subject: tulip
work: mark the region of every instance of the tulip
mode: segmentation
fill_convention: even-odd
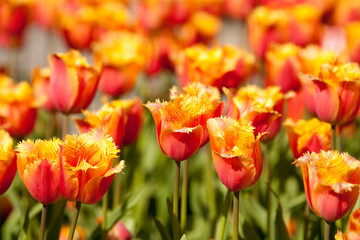
[[[347,43],[347,52],[349,53],[350,57],[351,60],[355,62],[360,63],[360,39],[359,41],[360,33],[360,18],[359,21],[353,22],[346,25],[345,26],[345,31]]]
[[[4,193],[10,186],[13,180],[17,170],[16,161],[17,157],[13,148],[13,141],[9,134],[4,130],[0,129],[0,195]]]
[[[34,95],[38,102],[43,102],[43,103],[40,107],[48,111],[55,111],[56,109],[51,97],[50,78],[50,70],[49,68],[45,68],[39,69],[40,68],[36,68],[33,70],[31,83],[32,83]]]
[[[271,139],[275,137],[281,126],[281,118],[284,96],[278,87],[269,87],[265,89],[262,89],[254,85],[250,85],[239,89],[236,93],[232,93],[228,90],[224,89],[225,94],[229,97],[228,107],[226,115],[237,120],[244,119],[250,122],[254,128],[254,135],[256,136],[262,133],[268,133],[265,139]]]
[[[123,145],[129,145],[135,142],[139,135],[141,131],[143,123],[144,111],[144,109],[141,101],[140,98],[136,97],[136,98],[129,100],[122,100],[121,102],[123,105],[124,110],[126,117],[127,115],[127,120],[125,126],[124,133],[122,141],[123,141]]]
[[[319,121],[316,117],[312,119],[307,121],[303,120],[293,121],[292,119],[288,119],[284,122],[284,126],[287,132],[289,140],[290,147],[292,151],[295,158],[301,157],[304,153],[309,152],[314,152],[318,153],[322,150],[327,151],[331,149],[331,125],[328,123]]]
[[[79,226],[76,226],[75,235],[73,239],[80,240],[85,240],[86,238],[86,234],[85,229]],[[69,225],[68,225],[61,226],[61,227],[59,235],[59,240],[67,240],[70,231],[70,227]]]
[[[30,85],[26,82],[21,82],[16,84],[12,79],[5,75],[0,74],[0,127],[5,129],[12,137],[23,137],[28,134],[32,131],[34,126],[37,114],[37,108],[41,102],[35,100],[33,96],[33,91]]]
[[[70,201],[78,201],[87,204],[93,204],[99,201],[108,189],[115,174],[121,172],[125,166],[124,161],[120,161],[115,167],[112,167],[114,158],[116,158],[119,151],[110,136],[104,135],[104,131],[95,129],[87,133],[82,134],[78,136],[74,135],[67,135],[64,142],[60,148],[60,190],[64,198]]]
[[[207,129],[208,127],[212,155],[216,171],[221,182],[231,191],[239,191],[255,184],[261,175],[263,165],[260,144],[260,139],[262,135],[254,136],[254,129],[249,122],[242,120],[238,121],[227,117],[222,118],[212,118],[207,121]]]
[[[100,75],[99,86],[101,91],[111,96],[115,97],[128,92],[132,90],[136,82],[136,79],[144,61],[142,54],[143,38],[138,34],[122,32],[123,33],[110,33],[104,36],[102,40],[93,46],[95,61],[101,69]]]
[[[59,9],[64,0],[35,0],[34,3],[34,19],[38,25],[45,29],[49,30],[56,25],[56,20],[59,16]]]
[[[256,3],[256,1],[255,0],[225,0],[224,3],[224,10],[226,15],[236,19],[245,19],[251,12],[255,7]]]
[[[75,50],[72,50],[65,54],[51,54],[49,58],[50,66],[50,84],[52,100],[58,111],[60,111],[66,114],[79,113],[82,109],[86,109],[90,104],[96,92],[96,88],[98,83],[98,73],[94,68],[89,66],[85,58],[83,58],[79,52]]]
[[[350,211],[355,204],[359,194],[360,172],[360,162],[346,153],[341,154],[336,151],[322,151],[319,153],[306,153],[295,161],[296,166],[300,166],[303,174],[303,180],[307,201],[310,207],[316,215],[324,219],[328,222],[332,222],[341,218]]]
[[[300,67],[296,57],[300,48],[290,43],[282,45],[272,45],[266,54],[266,77],[265,82],[266,86],[270,86],[275,85],[280,87],[282,92],[285,93],[291,90],[297,91],[301,88],[301,84],[299,76]]]
[[[16,149],[17,155],[17,164],[19,175],[31,195],[38,201],[46,205],[55,202],[61,198],[60,187],[60,179],[59,154],[61,141],[55,138],[52,140],[35,140],[37,141],[29,140],[23,141],[17,145]]]
[[[220,89],[224,86],[227,87],[236,87],[245,81],[247,77],[254,73],[257,68],[256,65],[256,60],[253,55],[239,48],[235,48],[231,46],[218,47],[214,48],[207,48],[202,45],[195,45],[195,46],[187,48],[181,52],[176,63],[176,70],[181,85],[184,86],[192,82],[198,82],[217,87]]]
[[[335,240],[359,240],[360,238],[360,208],[358,208],[350,214],[348,229],[348,230],[344,235],[340,230],[335,236]]]
[[[322,48],[327,49],[333,51],[337,54],[343,54],[345,51],[347,47],[347,42],[345,30],[344,28],[339,26],[336,26],[324,25],[319,35],[319,43]]]
[[[220,94],[210,87],[206,87],[205,85],[195,83],[184,88],[185,94],[179,94],[176,89],[173,89],[172,96],[173,101],[165,102],[161,102],[157,100],[153,103],[150,102],[145,105],[151,112],[155,122],[157,131],[157,139],[161,149],[166,156],[176,161],[181,161],[187,159],[196,152],[199,147],[207,141],[206,134],[206,122],[208,118],[218,114],[221,115],[224,105],[219,103],[220,98]]]
[[[359,80],[360,76],[360,68],[358,64],[354,63],[335,63],[331,64],[324,64],[321,69],[318,77],[310,77],[314,85],[315,91],[314,98],[314,102],[316,110],[316,113],[320,120],[328,122],[334,125],[344,125],[354,120],[358,111],[360,104],[360,84]]]
[[[118,221],[108,233],[106,236],[106,239],[109,240],[115,239],[118,240],[130,240],[132,239],[132,235],[131,233],[121,221]]]
[[[360,20],[360,13],[359,11],[360,5],[359,1],[355,0],[350,0],[346,1],[335,1],[334,8],[332,15],[332,19],[334,24],[336,25],[343,26],[347,24],[348,23]]]

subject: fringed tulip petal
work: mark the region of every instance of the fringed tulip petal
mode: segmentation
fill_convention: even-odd
[[[13,180],[16,173],[17,167],[17,157],[13,148],[13,141],[9,134],[5,131],[1,129],[0,130],[0,195],[4,193],[10,186]]]

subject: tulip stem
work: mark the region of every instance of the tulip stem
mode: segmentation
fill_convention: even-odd
[[[211,229],[210,238],[213,236],[215,228],[216,220],[216,216],[217,210],[215,196],[214,188],[213,183],[213,173],[212,169],[213,163],[212,158],[210,155],[207,159],[207,164],[206,173],[207,177],[206,179],[208,198],[209,202],[210,214],[209,214],[211,225],[210,224]]]
[[[224,239],[224,235],[226,224],[229,208],[231,200],[231,192],[229,189],[226,194],[226,196],[224,202],[221,219],[220,220],[220,226],[219,231],[216,238],[218,240],[222,240]]]
[[[46,219],[48,207],[48,205],[44,204],[43,203],[42,210],[41,220],[40,229],[39,240],[44,240],[45,232],[46,223]]]
[[[238,240],[239,238],[238,232],[239,218],[239,191],[235,191],[234,194],[233,211],[233,240]]]
[[[304,226],[304,240],[307,240],[308,239],[307,235],[308,237],[308,232],[307,234],[308,230],[309,223],[310,213],[310,208],[308,204],[306,203],[305,207]]]
[[[68,115],[63,115],[63,119],[62,134],[62,139],[65,140],[66,135],[68,131]]]
[[[179,211],[179,202],[178,204],[179,198],[179,188],[180,172],[181,162],[179,161],[175,161],[175,169],[174,184],[173,211],[173,238],[174,240],[178,240],[179,238],[179,230],[177,222],[178,221]]]
[[[183,167],[183,172],[182,187],[181,206],[180,225],[181,229],[183,232],[184,233],[186,232],[187,218],[187,204],[188,186],[188,180],[189,162],[187,158],[184,162]]]
[[[331,148],[332,150],[336,150],[336,125],[331,125]]]
[[[118,207],[116,206],[120,205],[121,186],[121,174],[116,174],[114,178],[114,187],[113,185],[114,191],[113,204],[113,208]],[[119,157],[119,161],[121,161],[123,152],[123,149],[120,153]]]
[[[103,197],[102,208],[103,206],[103,219],[101,227],[102,229],[102,235],[101,235],[103,240],[107,239],[106,238],[107,228],[107,218],[108,202],[108,192],[106,192]]]
[[[270,239],[271,225],[271,197],[270,193],[271,181],[271,171],[268,154],[268,146],[269,145],[265,144],[263,146],[263,154],[264,164],[266,169],[267,175],[266,174],[267,180],[266,196],[267,212],[267,239]]]
[[[330,223],[326,221],[325,222],[324,236],[324,240],[329,240],[330,234]]]
[[[74,235],[76,227],[79,214],[80,213],[81,203],[82,202],[78,201],[76,202],[76,206],[74,212],[74,213],[71,224],[70,231],[68,236],[68,240],[73,240]]]

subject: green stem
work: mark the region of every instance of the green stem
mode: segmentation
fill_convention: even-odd
[[[47,214],[48,206],[49,205],[43,204],[42,209],[41,221],[40,228],[39,240],[44,240],[46,224],[46,218]]]
[[[177,222],[178,221],[179,211],[179,188],[180,176],[180,172],[181,162],[179,161],[175,161],[175,172],[174,181],[173,208],[173,238],[174,240],[178,240],[179,238],[179,230]]]
[[[324,236],[324,240],[329,240],[330,236],[330,223],[326,221],[325,222]]]
[[[120,203],[121,187],[121,174],[116,174],[114,178],[113,190],[114,190],[113,204],[113,208],[117,207]],[[121,161],[122,157],[122,152],[124,151],[121,151],[119,157],[119,161]]]
[[[310,215],[310,208],[308,204],[306,203],[305,207],[304,222],[304,240],[307,240],[308,239],[307,235],[308,237],[308,230]]]
[[[226,196],[224,202],[222,213],[220,221],[220,227],[217,234],[216,233],[217,238],[215,239],[219,240],[223,240],[224,238],[224,236],[226,224],[229,208],[231,200],[231,192],[229,189],[226,194]]]
[[[206,182],[208,197],[209,206],[210,210],[210,214],[209,215],[211,224],[210,226],[211,230],[209,238],[210,238],[214,235],[216,220],[217,207],[216,204],[214,188],[213,181],[213,170],[212,168],[213,164],[212,157],[210,156],[208,157],[207,158],[206,177]]]
[[[338,136],[336,138],[336,145],[337,149],[336,149],[337,151],[342,152],[343,144],[341,134],[341,130],[340,126],[337,126],[339,131],[338,134]]]
[[[82,202],[78,201],[76,203],[76,207],[74,211],[74,215],[72,219],[70,230],[68,237],[68,240],[73,240],[74,235],[76,227],[79,214],[80,213],[81,203]]]
[[[239,232],[238,228],[239,222],[239,191],[235,191],[234,194],[233,211],[233,240],[238,240],[239,238],[238,232]]]
[[[182,232],[184,233],[186,232],[187,218],[187,204],[188,186],[188,178],[189,164],[189,160],[187,159],[188,160],[184,160],[183,171],[182,187],[181,206],[180,225]]]
[[[62,134],[62,139],[65,140],[66,135],[68,131],[68,115],[63,115],[63,119]]]
[[[271,227],[271,197],[270,193],[271,179],[271,171],[268,154],[268,148],[267,144],[264,144],[263,147],[263,155],[264,163],[266,170],[267,176],[266,174],[267,181],[266,196],[267,212],[268,210],[267,219],[267,235],[266,233],[267,239],[270,239]]]
[[[336,150],[336,125],[331,125],[331,150]]]
[[[101,235],[103,240],[107,239],[106,238],[107,228],[107,218],[108,202],[108,192],[106,192],[103,197],[102,208],[103,206],[103,219],[101,227],[102,229],[102,235]]]

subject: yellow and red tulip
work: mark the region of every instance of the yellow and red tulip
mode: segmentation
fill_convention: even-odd
[[[38,201],[46,205],[55,202],[61,198],[60,187],[60,179],[59,156],[61,140],[55,138],[51,140],[35,140],[37,141],[29,140],[23,141],[17,145],[16,149],[17,155],[17,165],[20,178],[21,178],[30,194]]]
[[[165,155],[174,160],[179,161],[185,160],[195,153],[200,146],[206,142],[206,120],[214,115],[222,113],[223,105],[219,106],[220,94],[209,87],[203,85],[199,85],[195,83],[186,87],[184,94],[179,94],[177,90],[173,90],[171,98],[174,100],[167,102],[168,101],[161,102],[158,100],[152,103],[150,102],[145,105],[151,112],[155,122],[157,131],[157,139],[161,149]]]
[[[254,135],[253,128],[250,123],[244,120],[237,121],[237,120],[226,117],[222,118],[212,118],[207,121],[207,126],[209,134],[212,156],[214,162],[215,168],[221,182],[231,191],[239,191],[255,184],[261,175],[263,165],[260,144],[261,134],[256,137]]]
[[[343,233],[339,231],[338,232],[335,236],[335,240],[359,240],[360,238],[360,208],[358,208],[351,213],[349,219],[348,231],[345,233]]]
[[[86,109],[90,104],[96,92],[96,88],[98,83],[98,73],[94,68],[89,65],[84,57],[82,57],[80,52],[75,50],[71,50],[64,54],[51,54],[49,58],[50,66],[50,84],[52,100],[58,111],[60,111],[66,114],[77,113],[81,112],[81,110]]]
[[[17,157],[15,152],[13,148],[13,141],[9,134],[4,130],[0,129],[0,195],[4,193],[10,186],[13,180],[16,173],[17,168],[16,161]]]
[[[104,36],[101,41],[93,45],[93,48],[95,61],[101,70],[99,78],[99,89],[104,93],[115,97],[128,92],[132,90],[136,82],[136,79],[144,63],[144,59],[142,54],[143,38],[139,34],[127,32],[115,33],[109,33]]]
[[[275,137],[281,126],[281,115],[283,110],[284,95],[280,91],[280,87],[269,87],[265,89],[262,89],[254,85],[250,85],[239,89],[236,93],[231,93],[228,89],[224,89],[225,94],[229,97],[228,107],[226,115],[237,120],[244,119],[250,122],[255,127],[254,132],[255,136],[261,133],[267,132],[269,134],[263,138],[270,139]]]
[[[358,21],[360,20],[360,2],[356,0],[349,0],[347,1],[335,1],[334,7],[332,15],[332,20],[335,25],[344,26],[349,23],[351,22]]]
[[[121,172],[125,166],[125,162],[121,161],[113,167],[114,158],[116,158],[119,151],[115,144],[110,136],[104,134],[103,130],[95,129],[91,131],[78,136],[74,135],[67,135],[63,143],[60,147],[60,190],[64,198],[70,201],[78,201],[87,204],[93,204],[99,201],[108,189],[113,179],[115,174]]]
[[[37,100],[44,103],[40,106],[40,107],[48,111],[53,111],[57,110],[52,100],[51,94],[50,79],[50,69],[48,68],[36,68],[33,70],[31,82],[32,83],[34,95]]]
[[[266,86],[271,86],[275,85],[280,87],[282,92],[285,93],[291,90],[296,91],[301,88],[301,83],[299,77],[300,67],[297,58],[299,48],[293,44],[287,43],[288,44],[281,45],[275,44],[271,45],[269,50],[267,51],[265,59],[266,59],[266,77],[265,82]]]
[[[307,201],[310,207],[316,215],[324,219],[329,222],[335,221],[341,218],[350,211],[357,201],[359,193],[360,175],[360,162],[346,153],[341,154],[336,151],[322,151],[319,153],[306,153],[295,161],[296,166],[300,166],[303,174],[303,180]]]
[[[346,36],[347,46],[347,51],[349,55],[351,60],[355,62],[360,63],[360,42],[359,37],[360,39],[360,18],[359,21],[349,23],[344,27]],[[360,15],[360,10],[359,13]]]
[[[0,128],[4,128],[12,137],[23,137],[28,134],[32,131],[34,126],[37,114],[37,108],[41,102],[36,101],[33,95],[33,91],[30,85],[26,82],[15,83],[11,78],[5,75],[0,74]]]
[[[224,3],[224,11],[226,15],[236,19],[245,19],[251,12],[255,7],[256,3],[256,1],[254,0],[225,0]]]
[[[316,118],[309,120],[299,120],[295,122],[291,119],[287,119],[284,123],[284,126],[287,132],[289,140],[289,144],[295,158],[301,157],[304,153],[309,152],[314,152],[318,153],[322,150],[327,151],[331,149],[331,124],[324,122],[322,122]]]
[[[360,103],[360,68],[358,64],[354,63],[342,63],[334,62],[336,63],[323,64],[318,77],[310,77],[314,85],[314,102],[317,116],[320,120],[328,122],[332,124],[341,125],[347,124],[354,120],[359,109]]]

